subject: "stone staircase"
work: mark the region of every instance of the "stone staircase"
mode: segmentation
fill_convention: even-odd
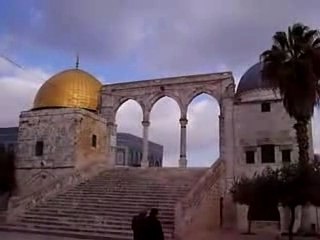
[[[204,173],[206,169],[188,169],[166,168],[143,169],[131,168],[116,168],[107,170],[95,177],[68,190],[42,202],[33,208],[25,211],[15,218],[13,222],[8,222],[0,227],[0,231],[12,231],[27,232],[68,237],[73,237],[81,239],[108,239],[121,240],[132,239],[131,222],[132,217],[140,211],[141,209],[155,207],[159,208],[159,218],[163,226],[165,234],[165,239],[173,239],[174,225],[174,211],[176,202],[187,194],[191,188]]]

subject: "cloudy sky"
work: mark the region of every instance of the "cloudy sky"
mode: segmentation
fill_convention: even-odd
[[[314,28],[320,28],[320,0],[314,0],[188,0],[67,0],[0,0],[0,85],[1,89],[0,100],[0,127],[13,126],[17,125],[19,111],[31,108],[34,95],[41,84],[51,75],[67,68],[74,67],[76,54],[80,54],[80,67],[106,83],[156,78],[170,76],[212,72],[228,70],[233,72],[237,82],[246,69],[258,61],[259,54],[271,46],[271,37],[275,31],[285,29],[294,22],[302,22]],[[201,96],[193,101],[189,111],[188,138],[188,156],[190,165],[196,166],[210,165],[218,156],[218,118],[219,110],[215,100],[205,96]],[[163,98],[156,104],[151,116],[151,139],[162,143],[165,148],[165,165],[176,165],[178,158],[179,129],[178,120],[178,107],[172,99]],[[141,135],[141,111],[135,103],[129,101],[120,108],[117,117],[119,130]],[[320,130],[318,113],[315,114],[314,134]],[[315,140],[316,151],[320,150],[320,142]]]

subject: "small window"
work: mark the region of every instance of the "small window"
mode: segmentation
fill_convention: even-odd
[[[270,145],[262,145],[261,148],[261,162],[264,163],[274,163],[275,161],[275,150],[274,145],[268,144]]]
[[[261,111],[264,112],[270,112],[271,110],[271,104],[268,102],[263,102],[261,105]]]
[[[246,151],[246,163],[249,164],[254,164],[255,162],[255,152],[251,150],[252,151]]]
[[[92,147],[96,148],[97,142],[97,136],[96,135],[92,135],[92,145],[91,143]]]
[[[43,151],[44,145],[43,141],[37,141],[36,144],[35,152],[36,156],[41,156],[43,155]]]
[[[282,162],[285,163],[290,163],[291,161],[291,150],[289,149],[285,149],[287,150],[282,150]]]

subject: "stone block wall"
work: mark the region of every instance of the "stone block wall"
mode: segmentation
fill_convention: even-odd
[[[87,112],[86,113],[79,115],[76,127],[75,141],[75,167],[79,168],[83,167],[87,165],[91,165],[97,162],[107,162],[108,140],[106,128],[106,120],[100,116]],[[93,141],[95,141],[96,146],[93,146]],[[94,136],[96,140],[93,140]]]
[[[237,140],[236,143],[236,176],[244,175],[251,176],[256,172],[259,172],[267,167],[278,167],[282,165],[282,160],[281,151],[285,149],[291,149],[291,161],[298,161],[298,148],[296,140],[296,133],[293,127],[295,120],[289,116],[284,108],[281,100],[275,94],[272,90],[257,90],[245,94],[238,99],[235,105],[235,136]],[[260,146],[265,144],[271,144],[275,145],[275,163],[261,163],[261,150]],[[247,164],[245,152],[247,150],[251,150],[255,152],[255,164]],[[264,102],[269,102],[271,107],[270,112],[261,112],[261,104]],[[310,151],[310,156],[313,156],[313,152],[311,128],[311,123],[309,127]]]
[[[210,169],[209,169],[188,194],[188,195],[177,204],[175,214],[175,234],[177,239],[196,239],[198,233],[212,231],[219,228],[224,216],[223,209],[222,210],[222,216],[220,216],[220,208],[222,208],[221,201],[225,195],[223,187],[223,183],[225,180],[225,164],[221,159],[216,161]]]
[[[107,154],[106,120],[99,116],[86,110],[69,108],[61,108],[59,109],[47,109],[22,112],[20,116],[18,139],[16,167],[17,169],[17,180],[18,188],[17,195],[26,194],[39,188],[51,181],[71,172],[76,168],[78,169],[97,162],[106,162]],[[42,154],[36,154],[36,148],[37,142],[43,142]],[[92,137],[94,134],[96,138],[96,144],[94,148],[92,145]]]

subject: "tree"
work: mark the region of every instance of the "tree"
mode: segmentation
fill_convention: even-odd
[[[268,206],[278,206],[278,194],[276,194],[277,190],[278,182],[278,171],[270,168],[266,168],[263,172],[259,174],[255,174],[252,178],[244,177],[240,178],[239,180],[235,181],[231,189],[231,193],[233,198],[233,201],[241,204],[248,205],[249,209],[247,217],[248,223],[248,228],[247,233],[251,235],[251,228],[253,217],[253,210],[255,207]]]
[[[290,240],[293,239],[293,229],[295,217],[295,211],[298,206],[302,206],[308,203],[310,203],[316,206],[320,206],[320,192],[318,191],[320,188],[320,164],[316,162],[312,163],[302,164],[297,163],[284,166],[279,169],[273,170],[269,168],[265,170],[260,174],[256,174],[253,178],[243,178],[238,181],[236,181],[231,190],[234,201],[240,203],[249,205],[276,205],[281,204],[281,205],[290,209],[290,222],[288,228],[288,235]]]
[[[313,114],[315,105],[319,104],[320,96],[320,88],[319,84],[320,74],[320,39],[318,30],[313,30],[302,24],[298,23],[288,28],[288,32],[276,32],[273,38],[273,44],[270,50],[263,52],[260,57],[263,64],[262,75],[262,79],[270,84],[274,89],[278,89],[282,98],[284,107],[290,116],[295,118],[296,122],[294,126],[296,133],[297,142],[299,147],[299,163],[305,163],[309,161],[309,153],[308,124]]]

